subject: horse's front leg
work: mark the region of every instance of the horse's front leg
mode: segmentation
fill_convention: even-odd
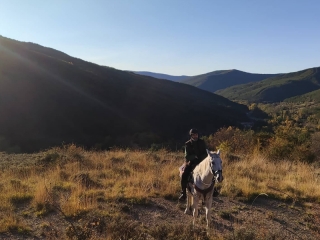
[[[187,192],[186,207],[186,208],[184,212],[186,214],[191,214],[192,206],[192,194],[187,190],[186,194]]]
[[[193,225],[194,227],[196,223],[196,219],[198,216],[198,208],[199,198],[196,193],[195,195],[194,193],[193,200]]]
[[[211,193],[207,193],[209,194],[209,198],[207,199],[205,205],[206,209],[206,213],[207,229],[208,229],[210,225],[211,216],[212,200],[212,191]]]

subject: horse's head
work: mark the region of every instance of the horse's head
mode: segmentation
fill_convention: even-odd
[[[207,151],[208,155],[210,158],[210,164],[212,172],[215,176],[215,177],[218,182],[222,182],[223,181],[222,168],[222,161],[220,157],[220,150],[219,150],[216,152],[210,152],[208,149]]]

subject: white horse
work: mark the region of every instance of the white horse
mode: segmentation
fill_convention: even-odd
[[[220,156],[220,151],[215,152],[211,152],[207,149],[208,156],[200,163],[196,167],[193,171],[193,184],[189,182],[189,188],[187,188],[187,201],[186,205],[185,214],[189,214],[193,211],[193,225],[195,225],[196,219],[198,215],[198,206],[199,200],[202,200],[205,204],[207,227],[208,229],[210,222],[213,193],[215,181],[222,182],[223,178],[222,173],[222,162]]]

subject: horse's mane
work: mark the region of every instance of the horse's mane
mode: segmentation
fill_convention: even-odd
[[[210,167],[209,154],[202,162],[197,165],[193,172],[198,174],[201,175],[205,173]],[[215,152],[210,151],[210,155],[214,155],[214,159],[215,158],[220,156]]]

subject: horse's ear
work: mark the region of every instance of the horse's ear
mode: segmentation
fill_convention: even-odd
[[[217,154],[220,155],[220,149],[218,149]]]
[[[210,152],[207,148],[206,150],[208,155],[210,155]]]

